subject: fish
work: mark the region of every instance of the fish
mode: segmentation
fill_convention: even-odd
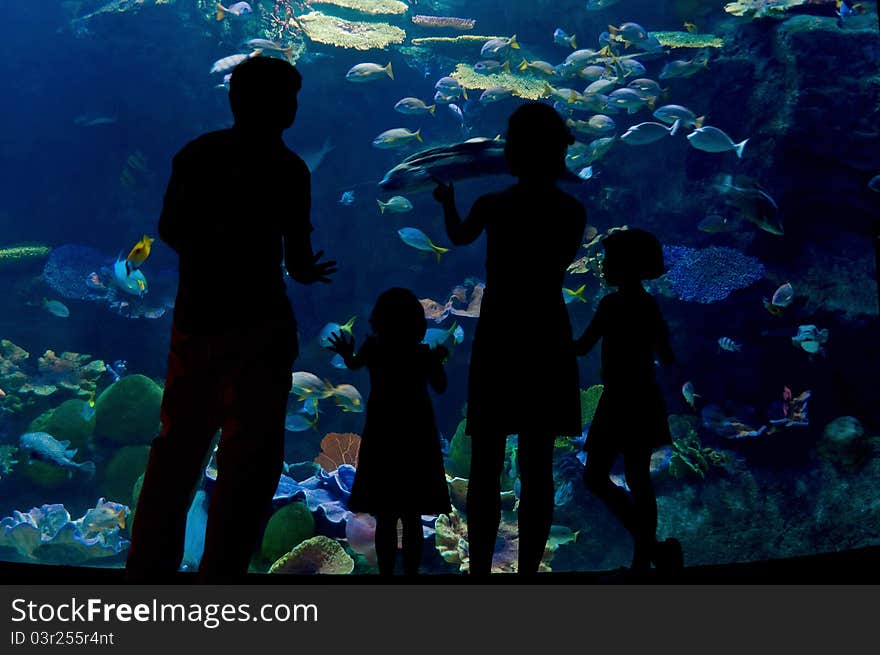
[[[706,116],[696,116],[693,111],[683,106],[677,105],[664,105],[653,111],[653,117],[662,122],[669,124],[674,124],[677,120],[681,127],[686,127],[696,129],[702,128]]]
[[[569,119],[566,124],[571,130],[592,136],[607,136],[616,132],[617,127],[615,122],[611,117],[601,114],[596,114],[586,121],[574,120]]]
[[[293,64],[293,57],[295,50],[295,45],[286,46],[271,40],[263,38],[252,38],[244,42],[243,46],[248,48],[255,49],[260,48],[263,52],[268,51],[281,53],[287,59],[289,63]]]
[[[553,41],[558,45],[571,47],[572,49],[577,50],[576,36],[567,34],[563,29],[557,28],[553,34]]]
[[[426,319],[431,320],[438,324],[444,321],[448,316],[452,309],[452,299],[450,298],[445,304],[441,304],[434,300],[429,298],[420,299],[420,304],[422,305]]]
[[[735,224],[726,218],[717,214],[713,214],[706,217],[698,223],[697,228],[701,231],[711,234],[723,233],[733,231],[735,228]]]
[[[95,463],[91,461],[77,463],[72,459],[77,453],[77,448],[69,449],[70,440],[59,441],[46,432],[30,432],[21,435],[19,439],[19,448],[23,453],[27,453],[31,458],[46,462],[68,470],[69,476],[75,471],[80,471],[91,477],[95,475]]]
[[[772,234],[780,236],[784,234],[783,226],[778,215],[779,211],[776,203],[771,196],[759,188],[755,182],[747,177],[722,173],[715,177],[712,188],[721,194],[726,203],[740,210],[743,217],[756,225],[761,229]]]
[[[118,120],[114,117],[106,116],[98,116],[87,114],[76,116],[73,120],[74,124],[84,127],[91,127],[103,125],[115,124]]]
[[[308,168],[310,173],[314,173],[319,167],[329,153],[336,148],[328,137],[318,149],[310,149],[299,153]]]
[[[42,302],[42,307],[51,314],[57,317],[65,318],[70,316],[69,308],[62,302],[55,300],[49,300],[43,297]]]
[[[609,7],[617,4],[622,0],[587,0],[587,4],[586,7],[587,11],[598,11]]]
[[[523,59],[518,68],[518,70],[523,71],[530,69],[536,70],[543,74],[550,76],[555,76],[555,67],[547,61],[537,60],[530,62],[525,59]]]
[[[327,381],[320,378],[312,373],[304,371],[293,371],[292,376],[291,393],[297,396],[298,400],[315,399],[320,400],[328,398],[333,394],[333,385]]]
[[[322,347],[326,348],[331,346],[330,337],[335,334],[341,334],[343,333],[351,336],[353,326],[356,320],[356,316],[352,316],[345,324],[340,324],[333,322],[329,322],[323,326],[319,334],[319,342]]]
[[[665,64],[659,75],[659,79],[688,78],[701,71],[707,69],[710,55],[707,49],[697,53],[691,60],[675,60]]]
[[[79,521],[80,529],[85,538],[116,529],[124,529],[131,510],[123,504],[111,501],[106,501],[103,497],[98,500],[95,508],[89,509]]]
[[[458,80],[450,76],[444,76],[435,83],[435,89],[445,98],[455,100],[462,96],[466,101],[468,98],[466,90]]]
[[[552,525],[550,531],[547,544],[550,549],[553,550],[564,544],[576,542],[578,536],[581,531],[572,531],[569,527],[561,525]]]
[[[295,412],[288,412],[285,418],[285,430],[292,432],[301,432],[309,430],[317,430],[318,420],[317,398],[308,398],[303,402],[303,406]]]
[[[451,103],[447,105],[448,109],[460,122],[464,123],[464,115],[462,110],[457,104]]]
[[[798,332],[791,340],[795,346],[799,346],[806,352],[812,355],[823,351],[822,347],[829,339],[829,329],[820,329],[815,325],[802,325],[798,327]]]
[[[354,204],[355,200],[355,193],[353,190],[343,191],[338,202],[338,203],[346,206],[350,206]]]
[[[719,153],[734,150],[738,158],[742,158],[742,153],[749,139],[745,139],[739,143],[735,143],[726,133],[719,129],[711,126],[703,126],[688,134],[686,137],[691,145],[696,148],[703,151],[713,153]]]
[[[692,409],[696,410],[695,403],[695,399],[702,397],[697,393],[696,393],[694,384],[690,381],[686,381],[682,387],[682,394],[686,402],[690,405]]]
[[[565,304],[569,304],[576,300],[583,303],[589,302],[584,295],[586,288],[585,284],[574,290],[564,287],[562,289]]]
[[[698,28],[697,25],[691,22],[684,22],[683,27],[688,33],[692,33],[696,32]]]
[[[219,3],[216,4],[216,20],[219,21],[223,20],[228,14],[236,18],[249,16],[253,13],[253,9],[249,3],[241,1],[230,5],[228,8]]]
[[[880,193],[880,174],[874,176],[868,181],[867,186],[869,190]]]
[[[405,97],[397,102],[394,106],[396,112],[406,115],[424,115],[429,114],[433,117],[435,114],[436,104],[428,105],[420,99],[413,97]]]
[[[396,128],[386,131],[377,136],[372,143],[373,146],[380,149],[392,149],[402,147],[410,143],[414,140],[419,142],[423,141],[419,130],[413,132],[405,128]]]
[[[496,60],[483,60],[477,62],[474,66],[474,70],[483,74],[492,74],[496,73],[500,70],[510,74],[511,71],[509,62],[506,61],[502,63]]]
[[[210,73],[227,73],[231,71],[239,64],[248,59],[262,55],[262,49],[258,48],[247,54],[236,54],[227,56],[215,61],[210,70]]]
[[[489,104],[503,100],[512,97],[513,93],[511,90],[501,86],[495,86],[484,90],[479,99],[481,104]]]
[[[614,89],[618,84],[616,78],[612,79],[599,79],[589,84],[584,90],[582,95],[601,94]]]
[[[770,300],[763,298],[763,304],[766,310],[777,317],[784,312],[784,309],[790,306],[794,297],[794,291],[791,282],[786,282],[778,287]]]
[[[630,145],[641,145],[653,143],[665,137],[672,135],[677,130],[678,126],[677,121],[671,128],[661,123],[651,122],[645,122],[630,127],[620,138],[620,140]]]
[[[116,286],[127,293],[139,297],[143,297],[148,291],[147,281],[142,271],[136,269],[131,271],[128,261],[122,257],[120,252],[120,255],[115,262],[113,268],[113,279]]]
[[[393,80],[394,76],[391,61],[384,67],[375,63],[366,62],[360,63],[350,68],[346,75],[346,80],[356,83],[364,83],[387,77]]]
[[[650,100],[636,90],[628,88],[621,88],[614,91],[608,95],[608,104],[619,109],[626,109],[628,114],[632,114],[637,113],[643,106],[653,104]]]
[[[586,181],[593,178],[595,174],[593,166],[586,166],[577,172],[577,176],[581,179]]]
[[[725,350],[731,352],[739,352],[742,350],[742,346],[729,337],[720,337],[717,342],[720,349]]]
[[[511,49],[520,49],[515,33],[511,38],[491,39],[485,42],[481,48],[480,54],[483,59],[500,59]]]
[[[126,258],[126,266],[130,272],[139,268],[149,256],[151,252],[151,247],[155,239],[143,234],[141,239],[132,248]]]
[[[332,397],[335,403],[345,411],[359,413],[364,411],[364,406],[363,399],[359,391],[352,384],[343,384],[333,388]]]
[[[464,338],[464,329],[455,321],[449,329],[435,328],[429,328],[421,342],[433,349],[441,345],[451,350],[450,346],[454,346],[463,342]]]
[[[417,228],[411,227],[406,227],[398,230],[398,235],[404,243],[418,250],[435,253],[438,264],[441,260],[441,256],[450,249],[435,245],[426,234]]]
[[[428,149],[411,155],[387,172],[379,183],[379,188],[388,192],[412,192],[435,187],[438,179],[448,183],[462,180],[493,175],[506,175],[509,171],[504,152],[504,139],[498,138],[477,137],[463,142]],[[565,183],[581,183],[575,174],[570,174],[560,179]]]
[[[342,356],[337,354],[332,357],[330,364],[333,368],[340,369],[347,369],[347,367]]]
[[[637,91],[648,97],[658,97],[663,94],[663,90],[657,81],[647,78],[641,77],[630,81],[626,86]]]
[[[591,49],[578,49],[568,55],[564,61],[556,67],[556,73],[562,77],[575,74],[592,64],[596,63],[596,61],[604,56],[601,52]]]
[[[383,214],[387,211],[390,213],[405,213],[411,211],[413,208],[412,202],[404,196],[397,195],[392,197],[386,202],[377,199],[377,203],[382,214]]]
[[[587,147],[586,157],[587,163],[591,163],[603,157],[613,146],[617,140],[616,137],[600,137],[590,142]]]
[[[616,39],[625,41],[629,44],[638,42],[648,38],[648,33],[646,29],[637,23],[633,22],[626,22],[618,26],[608,25],[609,34]]]

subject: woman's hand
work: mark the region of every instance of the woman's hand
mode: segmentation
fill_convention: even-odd
[[[455,200],[454,191],[454,187],[452,183],[445,183],[437,178],[432,176],[433,181],[437,184],[433,192],[433,198],[444,206],[454,205]]]
[[[326,347],[327,349],[337,353],[344,358],[353,356],[354,350],[354,337],[343,332],[336,332],[331,334],[328,338],[330,345]]]

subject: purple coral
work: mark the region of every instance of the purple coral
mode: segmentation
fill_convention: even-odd
[[[715,246],[699,249],[682,246],[663,246],[663,252],[668,271],[667,277],[675,294],[682,300],[707,304],[723,300],[733,291],[748,287],[763,278],[765,270],[763,264],[756,258],[729,247]]]

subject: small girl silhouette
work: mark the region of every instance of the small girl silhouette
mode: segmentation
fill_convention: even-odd
[[[654,374],[655,356],[663,364],[673,364],[674,356],[669,341],[668,327],[655,300],[643,287],[641,281],[658,278],[664,271],[662,247],[653,234],[638,228],[613,232],[603,241],[604,255],[602,270],[606,283],[618,290],[603,297],[591,322],[581,337],[574,342],[577,355],[585,355],[602,339],[600,376],[605,386],[583,447],[588,452],[583,481],[591,492],[603,501],[634,538],[633,571],[648,570],[653,562],[658,568],[680,568],[682,564],[681,544],[676,539],[656,540],[657,505],[650,475],[651,454],[654,448],[671,444],[664,399]],[[623,454],[626,483],[630,492],[612,482],[609,475],[618,454]]]
[[[371,513],[376,519],[376,549],[380,575],[394,574],[398,543],[397,520],[402,522],[404,574],[417,575],[421,558],[423,537],[421,515],[449,513],[451,509],[441,447],[428,385],[441,394],[448,384],[442,364],[449,352],[441,345],[433,349],[422,343],[427,326],[422,305],[412,292],[403,288],[391,288],[380,295],[371,314],[370,323],[373,332],[355,354],[354,338],[339,332],[331,336],[329,349],[341,354],[348,369],[356,369],[366,366],[370,376],[370,388],[356,474],[348,506],[349,511]]]

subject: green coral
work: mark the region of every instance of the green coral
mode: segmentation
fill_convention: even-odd
[[[275,512],[269,520],[264,532],[261,551],[264,558],[271,562],[275,562],[298,545],[314,535],[315,522],[312,514],[303,502],[295,502],[284,506]]]
[[[96,425],[95,432],[99,437],[123,444],[141,444],[148,443],[156,436],[159,427],[162,390],[153,380],[143,375],[136,374],[126,376],[109,386],[97,399],[95,410]]]
[[[703,446],[697,432],[698,418],[694,416],[678,415],[670,415],[668,421],[673,443],[668,468],[669,474],[673,477],[678,479],[691,475],[695,475],[701,479],[705,478],[707,473],[714,467],[725,468],[732,462],[728,453]]]
[[[298,17],[296,20],[311,41],[356,50],[383,49],[392,44],[402,43],[407,35],[403,29],[386,23],[372,22],[351,21],[327,15],[317,11],[313,11]]]
[[[691,33],[682,31],[653,31],[649,34],[657,39],[662,46],[673,48],[704,48],[708,47],[719,48],[723,47],[723,38],[712,34]]]
[[[724,8],[726,12],[736,16],[750,16],[754,18],[769,17],[782,17],[789,8],[806,4],[807,0],[736,0],[738,1],[728,3]]]
[[[449,445],[448,454],[446,460],[446,471],[453,477],[467,478],[470,473],[471,449],[471,437],[465,433],[466,420],[461,420],[458,425]]]
[[[545,97],[546,83],[544,79],[528,75],[522,75],[503,71],[490,74],[483,74],[478,72],[469,64],[459,63],[451,76],[455,79],[466,89],[476,89],[483,90],[499,86],[510,90],[514,96],[530,100],[536,100]]]
[[[50,246],[38,245],[19,245],[0,249],[0,271],[5,270],[26,268],[40,265],[44,259],[48,256],[51,250]]]
[[[593,418],[604,388],[603,384],[598,384],[592,386],[585,390],[581,390],[580,394],[581,404],[581,417],[582,427],[592,422]]]
[[[28,432],[47,432],[60,441],[69,441],[72,448],[80,449],[87,446],[94,432],[96,423],[94,410],[87,401],[76,399],[69,399],[57,407],[44,413],[33,421],[28,428]]]
[[[336,540],[325,536],[319,535],[306,540],[299,544],[276,561],[269,569],[269,573],[293,574],[298,575],[334,574],[350,574],[354,568],[354,560]]]
[[[408,6],[407,4],[398,0],[311,0],[310,5],[329,5],[343,9],[353,10],[368,15],[380,15],[385,14],[398,15],[406,13]]]
[[[102,491],[107,500],[127,504],[134,488],[135,483],[146,470],[150,450],[150,446],[127,446],[118,450],[106,466],[103,480]]]

